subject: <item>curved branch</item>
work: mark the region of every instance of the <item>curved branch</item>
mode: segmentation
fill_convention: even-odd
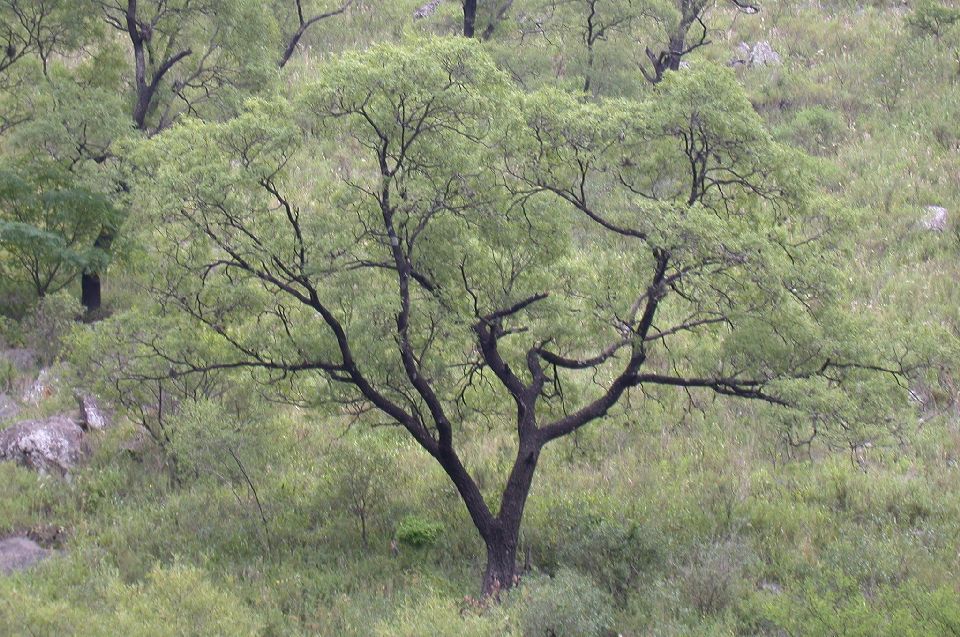
[[[318,22],[344,13],[353,3],[354,0],[346,0],[338,9],[317,15],[309,19],[305,20],[301,0],[296,0],[299,25],[297,30],[290,38],[279,61],[279,68],[284,68],[294,53],[300,40],[309,28]]]

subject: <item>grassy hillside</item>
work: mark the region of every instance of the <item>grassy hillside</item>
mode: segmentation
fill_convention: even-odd
[[[266,403],[253,385],[228,388],[229,401],[183,405],[162,448],[141,431],[135,417],[119,409],[116,426],[91,438],[92,457],[66,481],[0,463],[0,536],[28,533],[59,553],[32,570],[0,579],[0,633],[15,635],[534,635],[715,636],[960,635],[960,64],[957,32],[932,33],[916,20],[919,5],[770,1],[754,16],[719,8],[711,13],[711,43],[688,57],[690,65],[730,61],[740,43],[769,42],[783,64],[735,67],[737,78],[776,139],[805,150],[824,204],[846,209],[846,254],[838,277],[859,310],[866,309],[882,329],[866,336],[870,345],[919,351],[929,365],[911,381],[908,414],[829,427],[785,429],[766,407],[700,394],[654,392],[550,447],[541,459],[521,533],[522,583],[497,603],[477,597],[484,549],[456,493],[439,466],[396,427],[360,427],[338,410]],[[21,417],[59,413],[74,406],[71,383],[98,364],[97,326],[38,321],[30,309],[22,319],[0,323],[7,345],[48,343],[62,377],[55,392]],[[456,29],[456,6],[443,6],[433,18],[400,26],[360,4],[338,27],[309,35],[312,57],[295,61],[291,83],[310,74],[311,63],[378,38],[403,40],[414,32]],[[581,83],[575,54],[543,44],[520,49],[518,33],[504,27],[485,46],[532,85],[555,73],[557,82]],[[477,419],[464,452],[483,492],[495,493],[515,451],[508,435]],[[599,51],[596,91],[650,92],[623,50]],[[137,305],[137,246],[120,255],[104,291],[115,318]],[[36,374],[0,367],[0,390],[21,386]],[[941,231],[926,228],[932,205],[949,214]]]

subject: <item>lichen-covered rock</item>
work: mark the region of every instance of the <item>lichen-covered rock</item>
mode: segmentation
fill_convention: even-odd
[[[38,364],[38,357],[37,352],[31,349],[23,348],[13,348],[0,351],[0,358],[4,359],[10,363],[18,373],[27,373],[34,369]]]
[[[924,228],[935,232],[943,232],[947,229],[948,215],[947,209],[941,206],[930,205],[926,207],[926,216],[922,222]]]
[[[730,61],[730,65],[732,66],[749,65],[751,54],[751,46],[745,42],[741,42],[736,49],[733,57]]]
[[[34,405],[38,405],[44,400],[52,396],[55,392],[55,387],[56,379],[49,369],[44,368],[40,370],[37,378],[25,391],[22,398],[22,402]]]
[[[0,393],[0,423],[10,420],[16,417],[20,410],[19,405],[11,398],[5,394]]]
[[[12,461],[46,474],[66,475],[85,456],[84,431],[72,418],[64,416],[55,416],[47,419],[24,421],[0,432],[0,461]]]
[[[751,52],[750,65],[754,67],[763,66],[777,66],[781,64],[781,57],[772,47],[768,41],[759,41],[754,46]]]
[[[432,16],[437,10],[442,0],[431,0],[414,11],[413,16],[415,20],[422,19]]]
[[[745,66],[753,68],[764,66],[778,66],[783,62],[780,56],[767,41],[759,41],[752,46],[745,42],[741,42],[736,49],[734,56],[730,61],[730,66]]]
[[[97,398],[91,395],[82,393],[77,395],[80,410],[81,420],[81,426],[88,431],[98,431],[107,428],[111,423],[110,419],[106,412],[101,406]]]
[[[0,541],[0,574],[7,575],[27,569],[50,556],[51,551],[43,548],[28,538],[22,537],[13,537]]]

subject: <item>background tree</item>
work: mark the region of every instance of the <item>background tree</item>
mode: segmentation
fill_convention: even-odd
[[[675,0],[676,15],[670,20],[664,22],[663,27],[665,42],[659,45],[647,44],[644,49],[650,68],[641,63],[639,67],[645,79],[651,83],[659,83],[667,70],[679,70],[682,59],[690,53],[710,43],[706,16],[712,4],[703,0]],[[742,0],[731,0],[731,4],[737,9],[750,14],[757,13],[760,8],[755,4]]]
[[[665,387],[750,399],[782,408],[785,418],[843,422],[851,409],[889,408],[898,398],[866,368],[879,368],[875,353],[838,309],[843,302],[828,270],[837,217],[808,204],[796,157],[774,144],[729,73],[715,68],[670,77],[646,102],[612,101],[590,105],[559,91],[527,95],[515,91],[486,55],[468,41],[429,40],[407,48],[384,45],[330,62],[293,108],[281,102],[253,102],[242,116],[226,124],[187,123],[147,145],[139,157],[138,195],[151,213],[143,219],[154,254],[152,293],[231,353],[211,360],[185,352],[160,352],[171,377],[246,368],[282,396],[307,396],[383,416],[402,428],[439,463],[459,494],[486,547],[485,594],[513,585],[521,519],[541,452],[547,444],[607,415],[626,399]],[[513,432],[515,457],[498,493],[483,493],[460,450],[474,408],[480,404],[497,424]],[[843,388],[854,379],[861,397],[851,401]]]
[[[295,18],[281,17],[281,30],[284,47],[279,62],[280,69],[284,67],[289,61],[295,52],[299,43],[308,30],[318,23],[342,14],[350,8],[354,0],[347,0],[333,4],[328,2],[316,3],[306,3],[301,0],[295,0],[291,3],[286,1],[281,7],[288,8],[293,5]],[[287,12],[280,10],[278,14],[283,17]],[[319,6],[311,6],[315,4]]]
[[[498,25],[506,19],[514,4],[514,0],[461,0],[463,11],[463,36],[471,39],[477,35],[478,18],[481,24],[485,24],[480,34],[481,38],[485,40],[490,38],[496,30]]]
[[[531,0],[511,6],[511,13],[517,16],[519,41],[510,41],[511,49],[503,52],[503,63],[527,82],[536,81],[529,76],[536,63],[523,55],[533,43],[552,51],[556,61],[552,72],[558,79],[577,75],[585,93],[633,96],[645,91],[645,85],[659,83],[667,70],[678,70],[683,59],[695,51],[711,43],[711,35],[716,29],[708,12],[715,6],[705,2],[682,0]],[[745,3],[729,3],[737,11],[755,13],[759,8]],[[515,50],[518,45],[521,51],[519,60]]]
[[[238,0],[228,2],[196,0],[98,0],[103,19],[108,26],[124,34],[129,41],[132,58],[132,76],[128,79],[133,91],[132,121],[136,129],[147,135],[154,134],[168,127],[181,116],[214,117],[231,112],[250,93],[255,91],[269,81],[271,73],[270,53],[276,47],[277,25],[261,3]],[[83,273],[81,281],[81,301],[90,315],[94,315],[102,304],[101,275],[100,270],[89,270]],[[94,249],[109,253],[114,239],[114,231],[105,226],[94,242]]]
[[[0,170],[0,251],[8,256],[0,265],[4,274],[12,280],[26,281],[39,298],[62,289],[74,281],[82,271],[103,266],[108,256],[91,244],[101,227],[114,227],[118,219],[117,212],[108,198],[99,193],[89,191],[70,174],[53,165],[34,165]]]
[[[23,31],[18,37],[25,43],[15,66],[7,66],[0,74],[0,109],[4,114],[2,146],[8,198],[3,213],[5,242],[8,250],[20,253],[14,268],[27,275],[36,294],[41,296],[70,284],[84,269],[104,267],[108,261],[106,251],[93,240],[98,236],[92,225],[116,228],[120,220],[112,200],[115,187],[105,168],[113,140],[124,135],[129,128],[122,116],[117,118],[123,102],[118,96],[115,49],[102,41],[93,12],[64,3],[8,3],[4,4],[7,18],[17,20]],[[79,242],[90,241],[90,246],[79,246]]]

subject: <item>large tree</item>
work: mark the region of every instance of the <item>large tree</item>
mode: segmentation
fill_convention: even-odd
[[[832,236],[842,217],[810,202],[798,159],[774,143],[729,73],[714,67],[666,76],[649,100],[583,103],[578,96],[556,91],[527,94],[517,91],[474,42],[460,39],[422,41],[407,47],[383,45],[324,64],[318,82],[292,102],[255,100],[239,118],[218,125],[190,121],[150,141],[134,156],[145,253],[154,255],[147,285],[164,311],[196,327],[204,347],[165,349],[163,338],[141,337],[162,365],[158,379],[243,370],[283,397],[322,401],[402,427],[443,468],[462,499],[486,549],[484,593],[514,585],[519,528],[540,455],[548,444],[601,419],[633,396],[632,417],[643,418],[643,397],[662,390],[709,392],[768,405],[789,422],[841,423],[890,394],[869,392],[881,376],[866,376],[879,357],[867,331],[853,327],[829,266],[838,247]],[[514,438],[516,455],[498,493],[481,491],[462,452],[479,413]],[[845,391],[853,379],[859,395]]]

